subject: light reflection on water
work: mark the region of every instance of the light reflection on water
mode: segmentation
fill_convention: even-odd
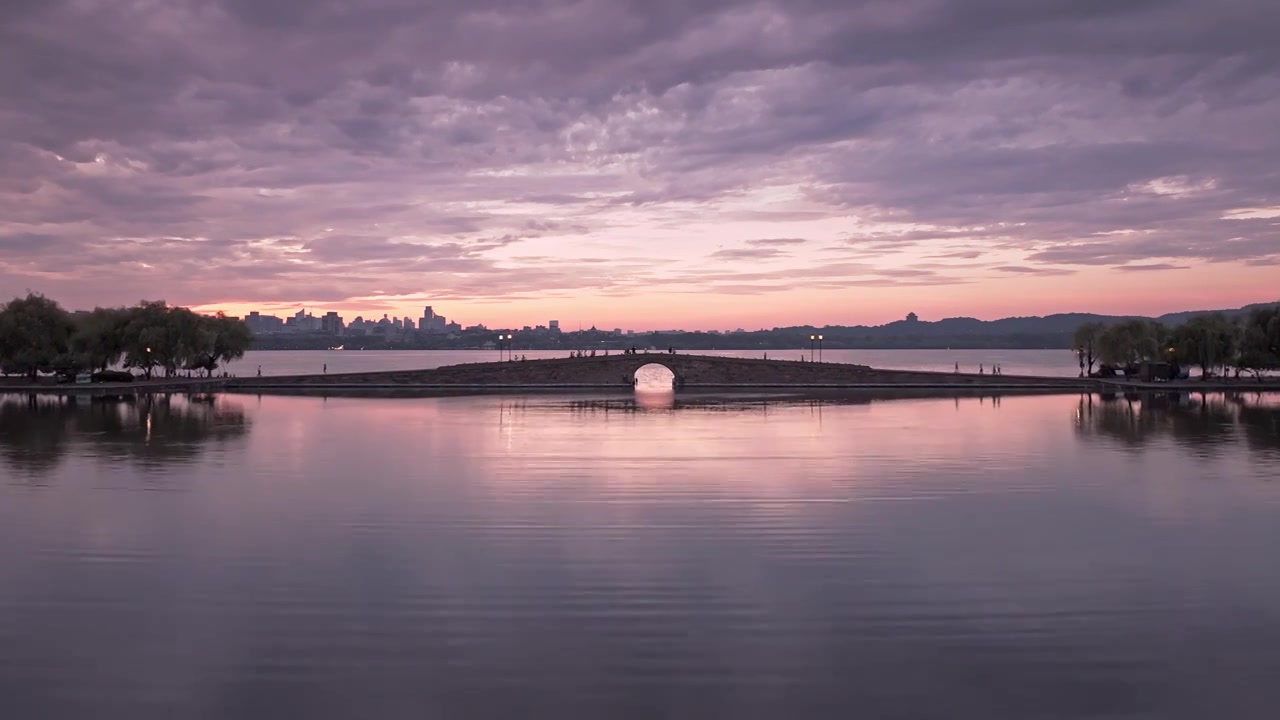
[[[1280,666],[1280,402],[1261,396],[1102,398],[1097,396],[766,399],[640,393],[634,396],[392,399],[226,396],[202,403],[173,398],[79,406],[0,397],[0,694],[8,717],[1009,717],[1269,717],[1280,695],[1271,677]]]

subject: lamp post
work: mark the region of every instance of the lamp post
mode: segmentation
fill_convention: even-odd
[[[814,347],[817,346],[819,355],[819,360],[820,362],[821,344],[824,335],[818,334],[811,334],[810,337],[811,345],[810,362],[814,361]]]
[[[512,350],[512,346],[513,334],[509,333],[505,335],[505,339],[507,344],[507,353],[508,359],[513,359]]]

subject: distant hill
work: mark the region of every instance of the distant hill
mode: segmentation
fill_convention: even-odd
[[[1045,316],[1014,317],[988,321],[971,318],[949,318],[937,321],[897,321],[884,325],[861,328],[857,326],[848,329],[878,330],[887,335],[910,334],[916,335],[947,334],[973,334],[1072,333],[1081,325],[1088,322],[1100,322],[1108,324],[1135,319],[1151,319],[1167,325],[1177,325],[1197,316],[1216,313],[1229,317],[1243,315],[1256,308],[1272,307],[1280,304],[1276,302],[1255,304],[1233,309],[1184,311],[1153,317],[1130,315],[1125,316],[1084,313],[1068,313]]]
[[[1242,308],[1176,312],[1154,318],[1132,315],[1106,315],[1087,313],[1065,313],[1046,316],[1014,317],[988,321],[964,317],[948,318],[936,321],[906,319],[877,326],[828,326],[820,328],[808,326],[785,328],[743,334],[756,342],[745,342],[749,347],[758,344],[795,343],[806,344],[809,333],[818,332],[823,334],[825,347],[897,348],[1070,348],[1075,330],[1086,322],[1114,323],[1134,319],[1152,319],[1167,325],[1178,325],[1198,315],[1220,313],[1228,317],[1235,317],[1247,313],[1253,309],[1280,305],[1276,302],[1249,305]]]
[[[1280,305],[1280,301],[1272,303],[1256,303],[1236,309],[1205,311],[1188,311],[1166,314],[1155,319],[1165,325],[1176,325],[1181,324],[1196,316],[1214,313],[1219,313],[1227,317],[1234,317],[1246,314],[1255,309],[1268,308]]]

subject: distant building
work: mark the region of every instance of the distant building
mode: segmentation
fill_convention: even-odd
[[[262,315],[257,311],[251,311],[248,316],[243,320],[245,324],[252,333],[257,334],[278,333],[284,331],[284,320],[278,317],[269,315]]]
[[[559,320],[549,320],[549,330],[554,333],[558,333],[561,332]]]
[[[307,313],[304,308],[296,313],[284,322],[286,331],[297,333],[311,333],[320,331],[321,327],[321,320]]]
[[[917,313],[911,312],[906,316],[906,322],[913,323],[918,322],[918,318]]]
[[[331,335],[342,335],[345,329],[345,325],[343,320],[336,311],[330,311],[320,319],[321,325],[320,329],[323,333]]]
[[[431,306],[424,307],[424,314],[419,324],[418,328],[420,332],[432,334],[442,334],[448,331],[448,324],[447,320],[444,316],[436,314]]]
[[[406,331],[411,331],[415,330],[415,325],[414,320],[406,316],[403,320],[403,329]]]

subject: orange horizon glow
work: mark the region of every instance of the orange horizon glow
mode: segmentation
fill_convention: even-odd
[[[880,325],[901,319],[913,311],[925,322],[955,317],[971,317],[984,320],[1069,313],[1154,316],[1183,311],[1232,309],[1250,304],[1280,301],[1280,295],[1274,288],[1274,268],[1230,263],[1218,263],[1190,269],[1144,273],[1125,273],[1104,268],[1090,268],[1076,274],[1050,277],[1004,277],[940,287],[873,288],[836,292],[798,288],[759,296],[724,296],[646,295],[615,297],[524,299],[507,302],[488,300],[399,300],[387,306],[356,302],[270,303],[236,302],[211,303],[193,307],[197,312],[223,312],[241,318],[253,310],[285,318],[303,308],[318,316],[335,309],[348,323],[358,316],[375,320],[383,317],[420,319],[425,304],[464,327],[479,324],[493,329],[543,325],[558,319],[564,331],[590,328],[647,330],[753,330],[795,326]],[[1100,290],[1081,293],[1081,284]]]

